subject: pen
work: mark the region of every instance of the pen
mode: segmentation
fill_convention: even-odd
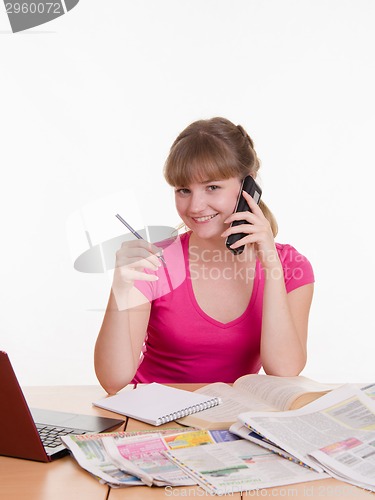
[[[136,238],[144,240],[144,238],[127,223],[119,214],[116,214],[116,216],[131,232]],[[157,255],[157,256],[163,263],[166,267],[166,262],[162,256]]]

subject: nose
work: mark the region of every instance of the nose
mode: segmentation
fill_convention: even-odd
[[[197,192],[192,192],[190,199],[190,212],[193,214],[197,214],[202,213],[205,209],[207,205],[205,198],[205,194],[200,191],[195,191]]]

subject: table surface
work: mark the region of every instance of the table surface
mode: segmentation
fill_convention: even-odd
[[[114,489],[102,484],[79,466],[71,455],[50,463],[42,463],[0,456],[0,499],[13,500],[100,500],[133,500],[141,498],[147,500],[157,500],[180,497],[190,498],[211,496],[196,486],[175,488],[141,487],[131,487]],[[92,402],[106,396],[105,390],[98,386],[52,386],[48,387],[30,387],[23,390],[29,406],[64,411],[72,411],[84,414],[119,418],[117,414],[92,406]],[[353,500],[374,497],[371,493],[348,484],[331,478],[323,480],[255,491],[244,492],[241,498],[273,498],[277,497],[292,498],[300,498]],[[135,430],[150,429],[149,425],[128,418],[124,425],[117,430]],[[177,386],[191,390],[200,386],[199,385],[186,384]],[[177,423],[173,422],[157,428],[176,427]],[[228,497],[240,500],[242,494],[236,493]],[[131,385],[124,390],[133,390]]]

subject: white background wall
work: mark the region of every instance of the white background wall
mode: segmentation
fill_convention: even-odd
[[[112,221],[114,200],[123,189],[133,192],[142,202],[128,218],[142,217],[144,224],[174,225],[178,222],[171,190],[162,178],[162,166],[173,138],[192,120],[221,115],[245,126],[253,138],[262,163],[261,180],[265,200],[276,214],[280,227],[278,241],[291,243],[311,260],[316,274],[316,288],[310,323],[309,362],[303,374],[324,381],[373,381],[374,324],[373,199],[375,80],[375,3],[371,0],[85,0],[64,17],[29,31],[12,35],[4,8],[0,6],[0,128],[1,188],[0,348],[9,352],[21,384],[96,384],[92,361],[94,344],[109,291],[108,276],[75,272],[72,262],[88,245],[83,233],[66,230],[67,221],[79,221],[77,214],[99,207],[99,212],[87,223],[98,241],[122,230]]]

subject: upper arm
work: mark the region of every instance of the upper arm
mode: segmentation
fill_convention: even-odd
[[[308,318],[313,296],[314,286],[312,282],[311,284],[307,284],[295,289],[288,293],[287,298],[292,318],[302,344],[306,349],[308,326]]]

